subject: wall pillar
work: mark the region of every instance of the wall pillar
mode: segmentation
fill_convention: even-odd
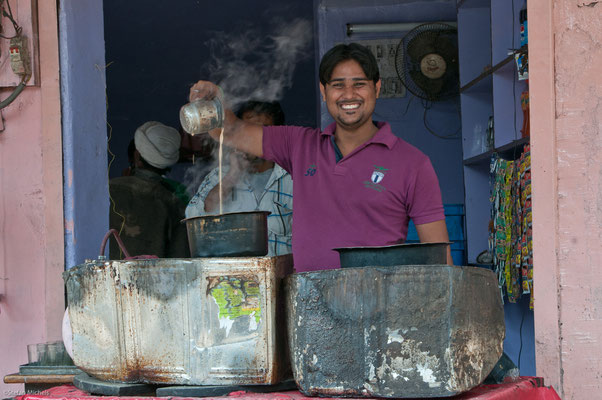
[[[19,365],[27,363],[27,344],[61,339],[61,324],[64,307],[64,294],[62,276],[64,265],[61,128],[57,17],[56,1],[39,1],[38,6],[38,34],[40,78],[37,86],[27,86],[12,104],[2,110],[4,131],[0,133],[0,376],[18,372]],[[0,398],[13,397],[23,393],[22,385],[8,385],[0,382]],[[4,100],[13,89],[0,89],[0,97]],[[12,1],[13,10],[32,0],[18,0],[17,7]]]
[[[602,261],[602,75],[600,68],[602,61],[602,49],[599,44],[602,39],[602,3],[595,1],[529,1],[529,40],[532,148],[535,322],[537,374],[553,385],[563,399],[598,398],[602,388],[602,276],[600,269]]]

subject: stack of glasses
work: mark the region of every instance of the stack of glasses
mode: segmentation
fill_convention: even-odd
[[[27,345],[29,365],[52,366],[68,366],[73,365],[73,362],[66,350],[63,341],[54,341],[50,342]]]

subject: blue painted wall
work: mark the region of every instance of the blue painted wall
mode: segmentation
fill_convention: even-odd
[[[506,297],[504,306],[506,329],[506,337],[504,341],[504,351],[520,369],[521,376],[536,376],[534,325],[534,311],[529,309],[529,296],[525,295],[516,303],[508,303]]]
[[[349,38],[346,33],[346,23],[385,23],[439,21],[456,21],[456,9],[454,1],[441,0],[417,2],[393,2],[389,1],[373,2],[385,5],[360,6],[361,2],[347,2],[331,0],[316,0],[316,17],[318,33],[317,35],[319,58],[334,45],[343,42],[381,38],[401,38],[407,32],[356,34]],[[423,122],[424,109],[419,98],[415,97],[408,92],[405,98],[378,99],[374,119],[390,122],[396,135],[417,147],[430,157],[439,179],[444,203],[464,204],[462,157],[462,150],[460,137],[454,140],[439,139],[427,131]],[[433,107],[428,113],[427,119],[430,128],[441,135],[450,135],[460,128],[459,99],[442,102],[433,103]],[[321,103],[321,123],[323,127],[332,122],[325,105]]]
[[[87,258],[96,258],[101,241],[108,228],[108,209],[109,203],[107,173],[105,93],[105,52],[103,36],[102,3],[96,0],[60,0],[59,5],[59,31],[61,92],[63,137],[65,245],[66,269],[82,262]]]
[[[255,47],[258,41],[273,43],[272,37],[279,34],[282,26],[286,27],[285,34],[308,36],[309,47],[300,55],[289,84],[279,96],[289,124],[316,126],[316,86],[314,78],[313,17],[313,6],[311,1],[286,0],[277,2],[266,0],[243,1],[231,0],[212,2],[193,0],[180,0],[176,2],[137,0],[104,0],[104,14],[107,68],[108,102],[108,119],[113,129],[110,147],[117,156],[111,168],[110,177],[119,176],[127,164],[127,146],[138,126],[149,120],[155,120],[179,128],[179,108],[187,102],[189,87],[199,79],[221,78],[226,68],[232,68],[234,59],[250,67],[253,84],[257,87],[261,85],[269,86],[268,80],[277,76],[261,77],[263,70],[271,70],[275,74],[279,67],[275,59],[268,58],[263,47],[258,44],[257,51],[246,54],[240,59],[240,51]],[[306,21],[308,30],[300,33],[292,30],[294,20]],[[253,88],[241,89],[240,95],[254,93]],[[243,46],[237,49],[232,44]]]

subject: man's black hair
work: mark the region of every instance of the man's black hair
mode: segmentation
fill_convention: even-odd
[[[370,50],[364,46],[357,43],[352,43],[348,44],[339,44],[330,49],[322,58],[319,69],[319,78],[321,83],[325,85],[330,81],[333,71],[338,64],[344,61],[350,60],[354,60],[359,63],[367,78],[371,80],[375,83],[380,79],[378,65],[374,56]]]
[[[135,140],[132,138],[128,145],[127,151],[128,157],[128,163],[132,168],[134,165],[134,154],[136,150],[135,144]]]
[[[160,175],[163,175],[171,171],[171,167],[167,167],[162,169],[154,166],[150,164],[141,156],[140,155],[140,160],[143,166],[143,169],[146,169],[154,172]]]
[[[243,114],[247,112],[254,112],[258,114],[263,114],[267,115],[271,117],[274,125],[284,125],[285,121],[285,116],[283,111],[279,102],[275,101],[271,102],[267,102],[251,100],[240,105],[237,110],[236,115],[240,118],[242,118]]]

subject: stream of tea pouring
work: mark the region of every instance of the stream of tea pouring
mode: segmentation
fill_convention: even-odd
[[[219,188],[219,215],[223,214],[223,197],[222,174],[222,166],[223,150],[223,146],[224,128],[222,127],[220,132],[219,139],[218,162],[218,174],[219,184],[218,182]]]

